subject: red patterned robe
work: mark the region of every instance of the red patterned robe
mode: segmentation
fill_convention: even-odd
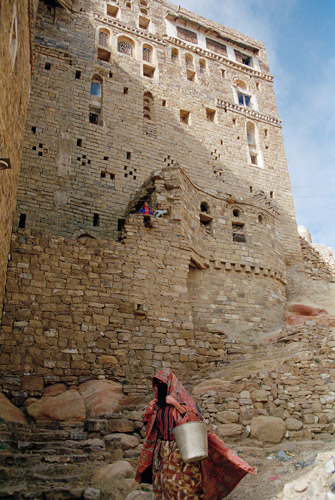
[[[155,381],[159,380],[165,383],[168,388],[167,394],[175,399],[180,410],[181,406],[183,411],[178,411],[176,407],[172,407],[173,417],[177,426],[183,423],[191,421],[198,421],[202,419],[196,404],[174,374],[168,369],[163,369],[153,379],[153,387],[155,398],[149,404],[143,417],[147,423],[146,434],[139,461],[136,478],[138,482],[152,483],[152,468],[155,451],[155,460],[157,460],[157,451],[155,447],[158,442],[157,437],[157,428],[155,424],[157,412],[157,387]],[[202,492],[198,498],[202,500],[220,500],[230,493],[247,473],[256,473],[256,469],[250,466],[219,439],[214,432],[208,430],[208,443],[209,453],[208,458],[201,461]],[[175,477],[181,477],[182,465],[177,456],[172,465]],[[184,499],[197,498],[182,493],[161,498],[179,498]],[[169,466],[164,462],[164,453],[160,451],[161,469],[165,469]],[[157,465],[154,469],[154,474],[159,474]],[[156,476],[154,477],[154,489],[155,483]]]

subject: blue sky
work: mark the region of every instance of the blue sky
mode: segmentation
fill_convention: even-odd
[[[297,221],[297,225],[304,225],[309,229],[314,243],[321,243],[332,247],[335,254],[335,103],[335,0],[178,0],[181,6],[224,25],[238,30],[263,42],[267,51],[271,72],[275,78],[274,83],[279,115],[283,122],[283,137],[293,192]]]

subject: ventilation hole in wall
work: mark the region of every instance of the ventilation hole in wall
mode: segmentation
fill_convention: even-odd
[[[38,153],[38,156],[43,156],[43,154],[40,150]]]
[[[114,180],[115,178],[115,174],[113,173],[110,174],[110,179]]]
[[[19,228],[25,228],[26,224],[26,214],[22,214],[24,213],[20,214],[19,219]]]
[[[86,155],[82,155],[82,158],[85,159],[86,159]]]
[[[125,225],[126,219],[122,218],[120,219],[118,219],[118,231],[122,231]]]
[[[39,148],[43,148],[43,144],[41,142],[39,145]]]
[[[265,145],[265,149],[268,150],[269,148],[268,144],[266,147]]]
[[[85,166],[86,164],[86,162],[82,161],[82,166]]]
[[[133,173],[132,171],[129,171],[129,172],[130,177]]]
[[[45,68],[46,70],[50,70],[51,68],[51,63],[47,62],[46,64],[45,62]]]
[[[100,225],[100,221],[99,214],[95,213],[93,215],[93,226],[97,227],[98,226]]]
[[[264,136],[267,137],[268,135],[268,129],[264,129]]]
[[[136,180],[136,176],[134,174],[133,179]]]
[[[33,126],[31,128],[33,134],[36,134],[36,128],[37,127]]]
[[[126,155],[126,159],[131,159],[131,152],[127,152]]]
[[[109,157],[108,156],[104,156],[104,160],[107,161],[109,160]]]
[[[79,157],[77,157],[77,161],[80,161],[82,159]]]
[[[260,214],[259,213],[258,218],[259,223],[263,224],[264,220],[263,216]]]
[[[127,166],[124,166],[124,170],[126,171],[127,170]]]
[[[134,168],[134,172],[137,172],[137,170],[138,169]]]
[[[87,160],[87,163],[90,164],[91,164],[91,160]]]
[[[82,139],[77,139],[77,146],[80,147],[82,146]]]
[[[166,100],[162,100],[162,106],[165,107],[166,107]]]
[[[236,118],[233,118],[232,121],[233,124],[236,125]]]
[[[124,87],[123,89],[123,93],[126,94],[128,94],[128,89],[129,91],[128,87]]]
[[[126,172],[124,175],[125,178],[129,176],[128,175]]]
[[[221,77],[224,78],[225,78],[226,73],[225,70],[222,69],[221,72]]]
[[[270,191],[270,198],[273,198],[273,191]]]
[[[36,146],[32,146],[32,150],[35,150],[33,151],[37,150],[37,147]]]
[[[81,71],[77,70],[75,73],[75,79],[80,79],[81,77]]]
[[[106,172],[101,171],[101,178],[105,178],[106,176]]]
[[[260,86],[260,85],[257,81],[256,83],[256,89],[259,90]]]
[[[254,192],[253,191],[253,186],[249,186],[251,187],[248,189],[250,189],[250,193]]]
[[[236,209],[234,209],[233,212],[233,216],[236,217],[240,217],[240,210]]]
[[[223,145],[223,140],[221,138],[220,144]]]
[[[110,70],[109,74],[109,78],[112,78],[113,76],[113,74]]]
[[[240,140],[240,136],[237,136],[237,140]]]

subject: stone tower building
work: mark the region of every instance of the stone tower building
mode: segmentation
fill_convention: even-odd
[[[16,352],[16,373],[33,373],[45,381],[105,373],[131,377],[151,375],[152,366],[177,366],[192,370],[223,358],[224,340],[283,325],[287,294],[298,292],[304,270],[281,131],[266,53],[262,43],[167,2],[158,0],[82,0],[55,2],[39,1],[34,52],[35,61],[17,201],[17,233],[13,238],[13,261],[9,270],[3,327],[8,336],[8,361]],[[137,212],[145,200],[153,207],[159,202],[169,211],[166,217],[153,221],[153,228],[146,228]]]

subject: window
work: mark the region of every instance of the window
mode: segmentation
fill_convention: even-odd
[[[129,56],[133,56],[133,44],[131,40],[122,38],[123,39],[119,39],[118,44],[118,52],[125,54]]]
[[[238,92],[238,101],[239,105],[247,107],[251,107],[251,97],[248,95],[244,94],[240,92]]]
[[[191,43],[196,44],[198,43],[197,34],[197,33],[187,29],[177,26],[177,34],[178,38],[180,38],[186,41]]]
[[[89,113],[89,122],[92,124],[97,125],[101,125],[101,108],[90,106]]]
[[[204,74],[206,71],[206,64],[205,60],[201,59],[200,61],[199,59],[199,70],[201,74]]]
[[[186,73],[187,79],[188,80],[194,82],[195,80],[195,72],[191,70],[187,69]]]
[[[193,69],[193,58],[191,54],[186,54],[185,56],[185,60],[186,68],[194,70]]]
[[[206,108],[206,117],[207,121],[213,122],[215,121],[215,117],[216,111],[208,108]]]
[[[151,121],[153,117],[153,108],[154,100],[153,95],[149,92],[145,92],[143,96],[143,113],[144,119]]]
[[[101,97],[101,86],[100,82],[96,81],[92,81],[91,85],[91,89],[90,94],[94,96]]]
[[[246,129],[248,146],[250,161],[252,165],[260,165],[260,153],[258,150],[258,146],[256,134],[256,130],[255,125],[251,122],[247,122]]]
[[[171,60],[174,64],[175,63],[178,61],[178,50],[176,48],[172,48],[171,51]]]
[[[244,232],[244,223],[234,223],[236,222],[232,223],[233,241],[236,242],[246,242],[246,240]]]
[[[99,34],[99,45],[106,48],[109,46],[109,33],[105,31],[100,31]]]
[[[107,4],[107,15],[114,18],[117,18],[119,9],[116,5]]]
[[[185,124],[189,124],[190,113],[189,111],[181,110],[180,111],[180,122]]]
[[[213,52],[214,52],[220,55],[227,56],[227,46],[217,41],[207,38],[206,39],[206,47]]]
[[[252,61],[252,57],[248,55],[241,53],[240,51],[234,50],[236,59],[236,61],[248,66],[253,66]]]
[[[145,45],[143,47],[143,60],[149,63],[153,62],[152,61],[152,48],[150,47],[151,46]]]
[[[150,22],[150,20],[142,16],[139,16],[139,27],[144,30],[148,30]]]
[[[147,77],[148,78],[154,78],[155,68],[148,66],[144,64],[143,67],[143,76]]]

